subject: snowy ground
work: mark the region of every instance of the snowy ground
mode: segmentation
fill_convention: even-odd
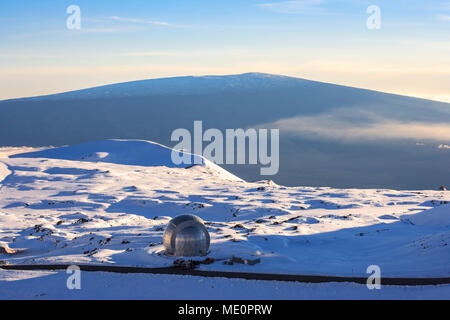
[[[417,287],[383,286],[381,290],[368,290],[365,285],[350,283],[328,283],[318,284],[264,281],[184,276],[154,275],[144,274],[118,274],[98,272],[92,273],[81,273],[81,290],[67,290],[66,283],[68,275],[64,272],[38,272],[24,271],[20,272],[12,271],[4,272],[0,271],[0,298],[5,299],[135,299],[214,300],[218,299],[247,300],[286,300],[309,299],[449,299],[450,285]]]
[[[164,228],[172,216],[189,213],[196,214],[206,221],[212,240],[209,256],[217,261],[199,268],[213,270],[351,276],[368,276],[365,269],[370,265],[379,265],[383,276],[424,277],[450,277],[450,191],[411,191],[316,188],[306,187],[287,188],[265,181],[254,183],[245,182],[206,161],[204,165],[191,167],[174,166],[170,159],[170,150],[162,146],[144,141],[124,141],[114,140],[24,154],[33,150],[17,148],[0,149],[0,248],[23,249],[14,254],[0,253],[0,263],[17,264],[111,264],[156,267],[173,265],[174,258],[164,255],[161,241]],[[385,287],[377,293],[357,284],[307,284],[153,275],[122,275],[103,273],[83,273],[84,290],[74,293],[65,287],[66,274],[61,272],[32,272],[0,271],[0,298],[14,298],[55,297],[88,298],[95,292],[97,298],[266,298],[270,299],[329,298],[450,298],[450,286],[410,287]],[[205,287],[191,297],[184,296],[176,287],[198,284]],[[261,262],[254,265],[223,264],[233,256]],[[142,289],[133,291],[134,284]]]

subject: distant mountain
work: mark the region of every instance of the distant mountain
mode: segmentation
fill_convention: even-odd
[[[219,128],[279,127],[281,131],[280,140],[280,172],[274,177],[260,177],[258,166],[222,166],[246,180],[274,179],[278,184],[344,187],[376,187],[417,189],[436,188],[441,185],[450,185],[450,150],[436,147],[450,142],[450,104],[307,80],[290,77],[257,73],[247,73],[241,75],[167,78],[129,82],[46,96],[0,101],[0,146],[36,146],[51,145],[58,146],[107,139],[143,139],[174,146],[170,139],[172,131],[178,127],[192,130],[193,120],[203,120],[203,128]]]
[[[155,79],[134,81],[102,86],[56,94],[29,98],[15,99],[16,100],[52,100],[90,98],[109,98],[132,97],[154,96],[161,95],[182,95],[245,92],[251,90],[267,90],[285,88],[294,88],[300,86],[305,87],[315,85],[320,85],[321,83],[302,79],[284,76],[259,73],[247,73],[239,75],[211,76],[189,76]]]

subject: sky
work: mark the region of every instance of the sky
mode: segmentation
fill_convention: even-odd
[[[187,75],[235,74],[249,72],[261,72],[294,76],[308,79],[450,102],[450,1],[382,0],[298,0],[286,1],[264,0],[163,0],[131,0],[123,1],[101,0],[17,0],[0,2],[0,99],[5,99],[48,94],[134,80]],[[80,29],[67,29],[67,8],[72,5],[80,7]],[[375,4],[380,10],[380,28],[368,28],[367,22],[375,12],[366,10]]]

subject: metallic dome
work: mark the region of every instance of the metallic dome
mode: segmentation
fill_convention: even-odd
[[[181,215],[172,219],[167,226],[163,236],[163,242],[166,249],[166,253],[169,255],[178,256],[202,256],[207,254],[210,243],[210,236],[204,224],[202,219],[194,215]]]

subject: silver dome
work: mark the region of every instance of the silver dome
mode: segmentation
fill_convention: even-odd
[[[194,215],[181,215],[172,219],[167,226],[163,236],[163,241],[167,254],[175,256],[202,256],[207,254],[210,243],[210,236],[204,224],[202,219]]]

